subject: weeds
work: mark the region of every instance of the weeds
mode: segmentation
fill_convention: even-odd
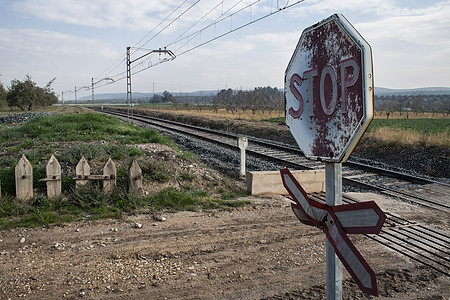
[[[186,151],[181,151],[181,153],[177,156],[180,158],[185,161],[190,161],[197,160],[197,158],[193,153]]]
[[[170,173],[169,168],[166,162],[151,158],[146,159],[138,161],[144,175],[144,179],[158,182],[162,183],[170,181]]]
[[[106,194],[96,185],[88,184],[73,190],[67,198],[60,197],[49,199],[43,196],[37,197],[26,203],[17,200],[12,197],[3,197],[0,202],[0,230],[18,227],[29,227],[46,226],[52,224],[59,224],[80,219],[87,219],[91,220],[109,218],[121,219],[124,213],[145,213],[164,210],[172,212],[183,210],[195,211],[199,210],[226,209],[248,205],[249,201],[217,199],[204,190],[185,185],[181,189],[167,188],[156,194],[145,197],[131,194],[122,189],[116,189],[112,194]]]
[[[182,172],[180,175],[180,178],[185,181],[193,181],[195,179],[195,175],[191,174],[193,173],[186,172]]]

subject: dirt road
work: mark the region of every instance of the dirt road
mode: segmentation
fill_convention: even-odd
[[[159,216],[140,215],[121,220],[107,220],[75,223],[47,228],[21,229],[0,232],[0,299],[243,299],[325,299],[325,265],[324,234],[319,230],[302,224],[296,219],[284,197],[280,196],[268,197],[249,197],[253,205],[231,211],[217,212],[184,212]],[[365,237],[353,235],[351,239],[377,274],[380,299],[450,299],[450,277],[435,272]],[[436,222],[441,229],[449,230],[448,215],[422,209],[371,194],[381,208],[421,222]],[[368,299],[349,278],[348,272],[344,271],[344,299]]]

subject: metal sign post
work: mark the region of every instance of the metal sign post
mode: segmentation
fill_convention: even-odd
[[[344,265],[363,291],[371,295],[377,295],[375,274],[348,238],[346,233],[356,233],[379,232],[386,217],[375,203],[360,205],[342,205],[342,163],[346,161],[369,125],[373,117],[373,72],[371,50],[370,46],[348,21],[340,14],[336,14],[304,30],[286,70],[285,77],[286,123],[306,158],[325,162],[326,182],[326,205],[310,200],[298,183],[285,169],[281,171],[284,185],[296,202],[292,205],[292,209],[301,222],[321,228],[327,236],[326,248],[327,262],[327,299],[342,299],[342,265]],[[365,220],[367,216],[372,217],[373,225],[369,219]]]
[[[328,300],[337,299],[342,299],[342,264],[336,254],[332,245],[328,239],[326,241],[326,283],[326,295]],[[342,205],[342,163],[325,163],[326,199],[326,204],[330,206]]]

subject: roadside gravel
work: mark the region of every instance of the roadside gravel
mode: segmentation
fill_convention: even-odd
[[[0,124],[17,124],[26,122],[36,117],[41,116],[45,117],[46,116],[52,115],[52,113],[38,112],[25,112],[27,113],[22,113],[14,114],[3,116],[0,117]]]

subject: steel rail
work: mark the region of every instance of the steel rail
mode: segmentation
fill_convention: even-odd
[[[343,176],[342,180],[344,184],[360,187],[371,190],[423,206],[435,209],[446,211],[450,209],[450,205],[449,201],[443,202],[436,199],[425,199],[421,196],[394,188],[400,184],[407,185],[414,184],[424,186],[429,184],[433,184],[441,186],[446,190],[450,187],[448,184],[403,173],[354,162],[349,161],[343,164]],[[252,137],[248,137],[249,144],[246,150],[247,154],[264,160],[273,162],[291,168],[307,170],[323,168],[323,163],[319,161],[312,161],[304,158],[303,153],[297,148]],[[135,114],[132,119],[182,134],[188,134],[194,137],[202,140],[219,144],[224,147],[238,151],[237,138],[244,135],[221,131],[177,122],[144,115]],[[373,178],[368,179],[366,183],[362,179],[367,178],[368,175],[359,175],[355,179],[345,175],[346,172],[362,172],[376,174],[377,178],[396,180],[389,187],[382,184],[374,184]],[[105,113],[123,117],[127,115],[119,111],[101,110]]]

